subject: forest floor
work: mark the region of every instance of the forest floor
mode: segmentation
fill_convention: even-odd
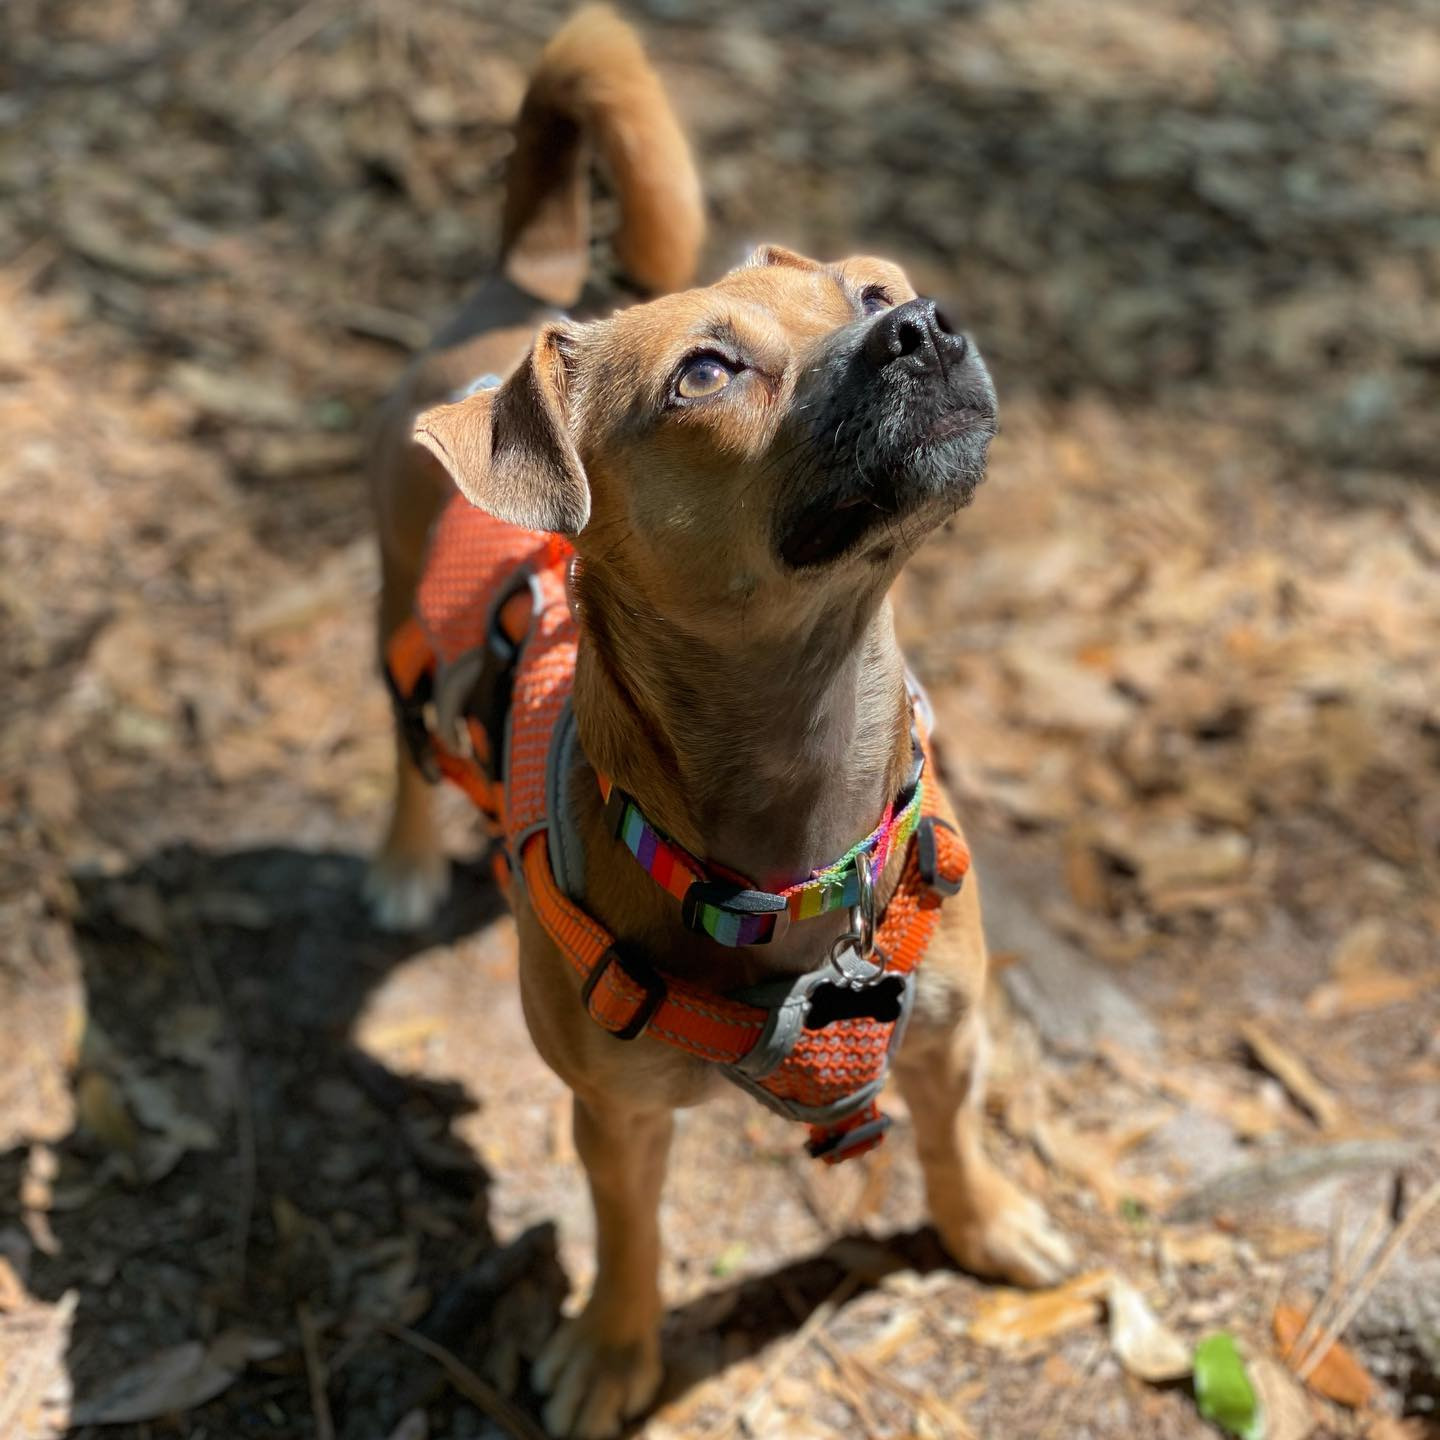
[[[1440,30],[1432,3],[914,0],[892,7],[778,0],[734,17],[679,0],[635,6],[696,141],[713,208],[712,269],[773,238],[825,256],[872,247],[952,297],[993,364],[1005,418],[986,489],[901,582],[905,640],[934,697],[983,879],[995,966],[991,1145],[1076,1239],[1084,1276],[1031,1302],[949,1268],[925,1222],[906,1123],[868,1160],[822,1174],[787,1127],[738,1094],[683,1116],[665,1205],[668,1384],[643,1436],[1097,1437],[1209,1435],[1186,1371],[1197,1339],[1229,1330],[1263,1393],[1269,1439],[1440,1434],[1440,1208],[1440,992]],[[0,17],[0,1276],[0,1435],[448,1440],[536,1433],[527,1362],[590,1274],[589,1219],[562,1088],[533,1054],[518,1010],[513,933],[454,805],[455,897],[432,930],[400,941],[368,926],[358,891],[390,785],[389,714],[372,662],[373,546],[359,466],[365,415],[492,256],[508,123],[558,4],[12,0]],[[1302,1385],[1278,1335],[1323,1297],[1317,1366]]]

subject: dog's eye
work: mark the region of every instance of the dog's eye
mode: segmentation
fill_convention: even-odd
[[[731,383],[734,373],[732,368],[723,361],[712,355],[696,356],[685,363],[676,379],[675,390],[680,397],[688,399],[703,399],[717,394]]]
[[[871,316],[891,307],[893,301],[888,291],[884,287],[871,285],[863,290],[860,298],[863,312],[867,316]]]

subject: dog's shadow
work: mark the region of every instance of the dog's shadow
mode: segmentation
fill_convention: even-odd
[[[275,847],[217,855],[186,847],[163,851],[124,876],[81,881],[76,931],[85,987],[85,1036],[77,1043],[75,1130],[57,1142],[0,1153],[0,1230],[25,1250],[26,1285],[35,1298],[74,1305],[67,1358],[76,1436],[102,1433],[90,1423],[125,1412],[117,1382],[165,1390],[152,1365],[174,1347],[243,1331],[247,1366],[217,1397],[195,1407],[172,1382],[183,1435],[317,1434],[313,1373],[321,1363],[337,1440],[382,1440],[415,1406],[431,1406],[432,1419],[461,1403],[413,1340],[417,1333],[513,1391],[521,1407],[538,1414],[523,1363],[553,1325],[569,1284],[556,1256],[554,1227],[542,1224],[500,1248],[489,1226],[487,1171],[454,1132],[454,1121],[486,1098],[396,1073],[354,1048],[351,1031],[375,987],[419,950],[476,931],[499,918],[504,906],[488,879],[462,872],[449,905],[429,932],[401,939],[375,932],[359,899],[363,863],[354,856]],[[668,1398],[796,1327],[847,1274],[839,1252],[809,1256],[768,1275],[721,1288],[667,1316]],[[936,1264],[939,1247],[924,1235],[899,1242],[908,1264]],[[141,1420],[106,1427],[105,1436],[149,1436]],[[319,1339],[306,1363],[304,1335]]]

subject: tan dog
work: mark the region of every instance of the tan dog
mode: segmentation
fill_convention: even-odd
[[[585,758],[639,800],[657,826],[690,852],[749,874],[809,874],[871,830],[910,765],[909,700],[886,591],[928,532],[972,496],[995,425],[994,391],[977,352],[890,262],[860,258],[828,266],[770,247],[711,287],[667,295],[588,323],[556,319],[548,306],[576,302],[587,262],[586,161],[592,142],[608,165],[623,216],[615,250],[633,282],[654,294],[689,282],[703,230],[698,189],[681,134],[633,35],[606,10],[575,18],[546,50],[522,110],[506,208],[502,270],[411,372],[386,409],[373,467],[384,560],[381,644],[409,613],[430,526],[453,488],[501,520],[571,536],[581,561],[573,589],[581,630],[573,709]],[[606,1436],[650,1401],[660,1378],[657,1210],[675,1109],[713,1093],[716,1069],[646,1035],[625,1045],[592,1022],[578,1001],[578,980],[517,888],[522,997],[537,1049],[574,1092],[576,1145],[588,1173],[598,1223],[598,1277],[587,1307],[552,1340],[537,1370],[555,1435]],[[1055,1281],[1072,1260],[1039,1207],[994,1169],[981,1144],[982,995],[987,962],[974,883],[943,907],[895,1069],[910,1110],[935,1223],[948,1251],[968,1270],[1030,1285]],[[593,778],[574,787],[574,823],[585,840],[585,894],[594,917],[665,973],[724,991],[778,974],[814,970],[846,926],[842,914],[808,919],[760,950],[725,949],[682,925],[679,907],[612,837]],[[424,922],[443,893],[447,864],[431,824],[429,790],[400,744],[396,811],[370,881],[376,918],[392,926]],[[501,386],[425,412],[412,436],[414,414],[487,370],[509,376]],[[882,906],[899,872],[894,856],[879,887]]]

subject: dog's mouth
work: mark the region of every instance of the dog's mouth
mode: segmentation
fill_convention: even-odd
[[[940,416],[931,428],[927,438],[927,444],[937,445],[977,434],[983,436],[986,442],[994,435],[996,428],[996,415],[994,409],[965,406],[960,407]]]
[[[983,449],[995,431],[994,410],[962,407],[937,417],[923,434],[921,442],[910,454],[909,463],[896,468],[885,483],[866,489],[863,493],[829,494],[804,508],[783,532],[778,547],[781,559],[792,569],[807,569],[832,563],[859,547],[870,533],[949,491],[958,505],[968,504],[977,485],[984,482]],[[981,464],[966,452],[978,442],[981,448]]]

